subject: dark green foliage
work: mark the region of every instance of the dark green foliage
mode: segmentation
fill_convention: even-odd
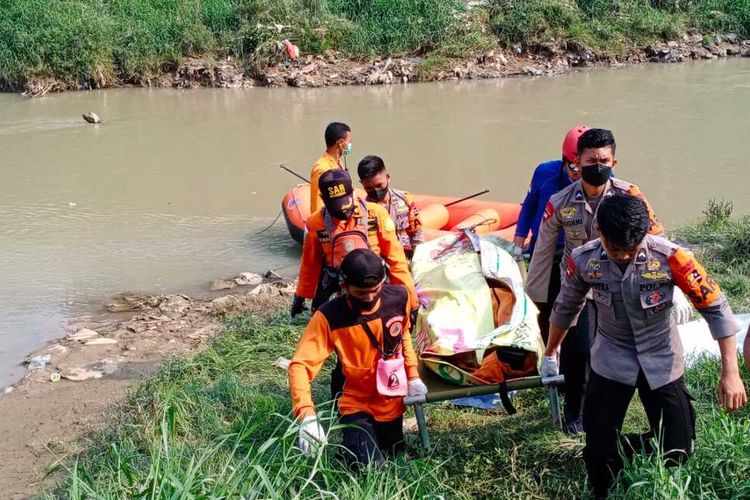
[[[354,23],[355,27],[342,42],[339,48],[354,55],[368,56],[397,54],[415,51],[426,51],[434,48],[444,40],[456,24],[456,14],[464,8],[465,2],[458,0],[328,0],[331,10]]]
[[[489,5],[467,8],[464,0],[54,0],[1,0],[0,13],[0,88],[21,89],[27,80],[37,78],[54,78],[71,88],[84,84],[106,85],[114,80],[139,81],[174,67],[186,57],[217,58],[230,56],[241,61],[250,72],[285,60],[279,45],[286,38],[299,46],[303,54],[320,54],[331,48],[350,58],[433,53],[450,59],[484,54],[498,45],[545,43],[553,39],[571,39],[604,55],[623,52],[646,43],[675,39],[691,28],[706,33],[733,33],[750,37],[750,0],[490,0]]]

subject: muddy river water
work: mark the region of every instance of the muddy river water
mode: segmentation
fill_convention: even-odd
[[[750,213],[748,170],[750,154],[750,58],[709,62],[596,70],[543,78],[356,88],[209,90],[190,91],[127,89],[62,94],[36,99],[0,94],[0,387],[26,372],[18,363],[26,353],[60,334],[66,317],[101,305],[108,296],[124,291],[205,291],[210,280],[242,271],[278,268],[282,274],[295,274],[299,249],[288,236],[282,220],[262,235],[256,234],[279,213],[281,197],[297,180],[277,167],[282,162],[308,176],[310,166],[323,150],[322,130],[328,121],[343,120],[353,126],[352,168],[364,154],[381,154],[392,172],[394,185],[411,191],[447,195],[464,195],[487,188],[492,199],[521,201],[534,165],[557,156],[564,130],[579,122],[613,129],[618,141],[618,176],[639,184],[668,228],[698,217],[708,198],[732,199],[737,213]],[[95,111],[106,122],[94,127],[80,118],[83,111]]]

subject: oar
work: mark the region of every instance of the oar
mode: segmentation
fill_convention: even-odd
[[[448,207],[457,204],[461,202],[469,200],[488,193],[490,192],[487,189],[482,191],[459,199],[446,204],[443,206]]]
[[[282,165],[281,163],[280,168],[295,176],[303,181],[307,183],[310,183],[310,181],[292,170],[288,168],[283,164]]]

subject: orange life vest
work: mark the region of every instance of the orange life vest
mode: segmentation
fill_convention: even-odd
[[[326,263],[328,268],[338,269],[341,263],[348,253],[355,249],[370,249],[368,237],[368,224],[369,220],[368,209],[365,201],[358,197],[357,198],[360,214],[356,219],[355,227],[351,229],[342,229],[336,226],[329,212],[324,207],[323,212],[323,217],[331,247],[330,255],[327,255]]]

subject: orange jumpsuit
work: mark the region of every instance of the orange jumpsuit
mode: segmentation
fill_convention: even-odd
[[[324,172],[338,168],[344,170],[346,169],[339,163],[339,161],[326,151],[316,162],[312,167],[310,183],[310,213],[312,214],[324,206],[320,196],[318,183],[320,177]]]
[[[389,275],[393,284],[403,284],[409,291],[411,307],[416,308],[419,304],[405,254],[397,236],[395,225],[384,208],[376,203],[366,202],[368,210],[368,224],[367,233],[370,249],[384,259],[389,267]],[[310,299],[314,298],[323,267],[331,258],[331,246],[328,236],[322,209],[309,216],[307,223],[307,231],[304,243],[296,294],[301,297]],[[334,224],[343,229],[354,229],[360,216],[361,205],[355,202],[355,211],[347,221],[334,220]]]
[[[381,423],[391,421],[404,414],[403,397],[392,397],[380,395],[376,388],[376,368],[380,353],[375,349],[366,333],[358,322],[362,317],[366,320],[376,339],[381,345],[389,339],[393,342],[398,342],[398,335],[403,336],[399,348],[404,358],[407,379],[418,378],[417,360],[409,332],[410,326],[408,292],[402,285],[384,285],[378,301],[371,311],[355,311],[349,305],[347,296],[338,297],[324,304],[313,315],[301,338],[288,370],[290,388],[295,418],[302,419],[315,413],[310,384],[330,354],[335,351],[341,363],[346,380],[339,403],[339,410],[342,415],[365,412]]]

